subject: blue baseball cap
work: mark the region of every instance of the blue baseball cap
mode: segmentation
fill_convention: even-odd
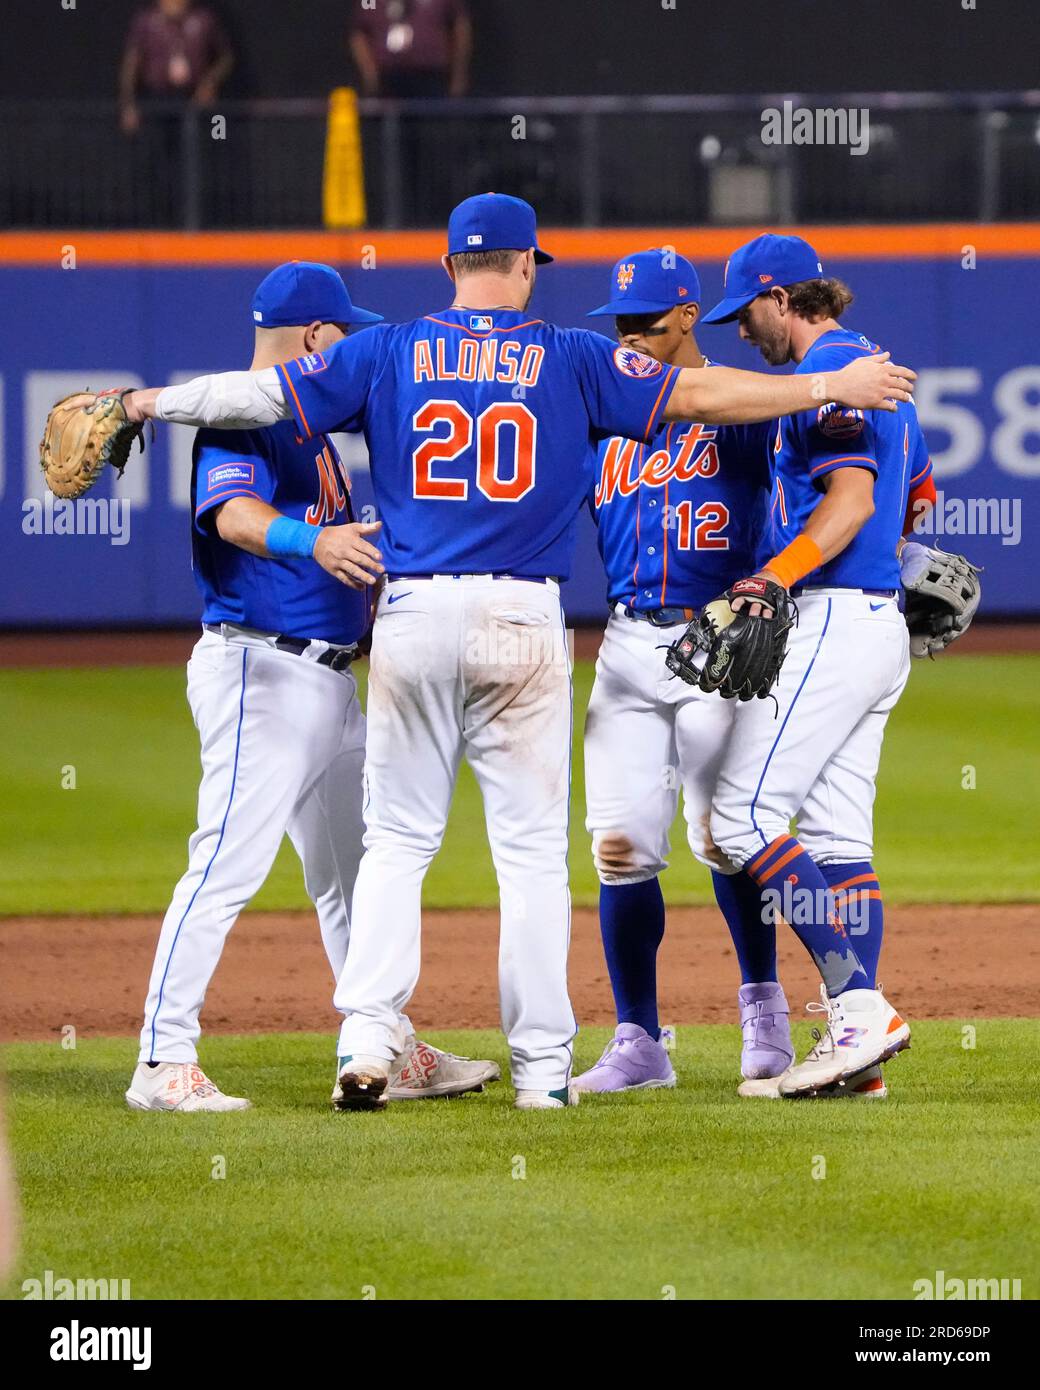
[[[538,247],[535,210],[526,201],[509,195],[490,192],[468,198],[453,209],[448,222],[448,255],[504,249],[523,250],[534,247],[534,259],[538,264],[550,263],[555,258]]]
[[[764,234],[738,248],[727,262],[724,277],[726,296],[703,317],[703,323],[721,323],[733,320],[748,303],[775,286],[785,287],[822,276],[824,272],[819,256],[812,246],[800,237],[771,234]]]
[[[665,248],[654,248],[623,257],[614,265],[611,281],[614,296],[609,302],[591,311],[589,316],[611,316],[662,313],[682,303],[699,303],[701,290],[697,272],[690,261]]]
[[[291,261],[275,268],[259,285],[252,300],[252,314],[255,325],[263,328],[306,325],[316,321],[340,324],[368,324],[382,321],[382,315],[354,306],[340,274],[328,265],[304,261]]]

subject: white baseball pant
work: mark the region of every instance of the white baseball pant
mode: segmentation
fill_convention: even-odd
[[[398,1016],[413,992],[420,970],[420,902],[423,877],[442,840],[460,760],[465,756],[479,784],[500,893],[499,985],[502,1026],[512,1052],[512,1079],[517,1088],[554,1090],[568,1083],[575,1023],[565,980],[571,916],[567,866],[571,715],[570,667],[557,585],[479,576],[447,576],[389,581],[381,594],[375,621],[369,685],[364,854],[354,893],[350,952],[335,994],[335,1004],[345,1015],[338,1052],[392,1058],[403,1046]]]
[[[797,817],[798,841],[818,864],[869,861],[873,853],[873,809],[884,728],[908,678],[910,660],[908,631],[895,599],[851,589],[821,589],[804,592],[797,598],[798,622],[789,635],[788,652],[775,692],[777,703],[758,699],[737,705],[733,735],[719,775],[710,825],[712,838],[733,862],[742,866],[780,835],[789,835],[791,819]]]
[[[195,1062],[200,1010],[228,933],[241,910],[264,882],[287,831],[301,859],[308,892],[317,909],[323,944],[335,975],[342,969],[349,937],[349,903],[361,851],[361,810],[365,723],[350,670],[334,671],[306,657],[278,651],[262,638],[205,631],[188,662],[188,699],[201,741],[202,774],[198,802],[198,827],[189,840],[189,866],[175,889],[162,926],[151,975],[140,1048],[140,1061]]]
[[[684,632],[685,623],[663,628],[627,616],[618,604],[609,619],[596,664],[596,674],[586,718],[584,745],[587,813],[586,827],[592,833],[594,862],[601,881],[607,884],[635,883],[653,878],[667,868],[671,832],[681,787],[688,842],[695,857],[709,868],[729,874],[736,871],[711,840],[709,820],[715,783],[734,723],[735,703],[688,685],[666,669],[663,650]]]

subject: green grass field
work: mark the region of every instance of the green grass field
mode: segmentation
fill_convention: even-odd
[[[135,1054],[129,1041],[92,1042],[66,1053],[56,1043],[8,1047],[12,1125],[27,1213],[24,1249],[8,1296],[21,1297],[21,1280],[45,1277],[130,1279],[133,1298],[344,1298],[427,1299],[478,1298],[569,1299],[760,1298],[912,1299],[914,1280],[935,1276],[1020,1278],[1023,1299],[1040,1294],[1036,1155],[1040,1132],[1035,1094],[1022,1084],[1035,1070],[1040,1023],[1001,1021],[977,1024],[977,1047],[966,1052],[957,1022],[917,1024],[913,1050],[887,1067],[893,1094],[887,1102],[749,1102],[735,1097],[736,1027],[680,1029],[675,1060],[682,1080],[677,1090],[586,1100],[575,1110],[518,1114],[506,1083],[458,1101],[399,1103],[381,1115],[336,1115],[328,1108],[330,1040],[309,1035],[208,1039],[206,1063],[229,1091],[250,1094],[258,1107],[245,1114],[179,1117],[131,1113],[121,1103]],[[453,1034],[434,1040],[506,1060],[496,1034]],[[590,1030],[578,1039],[578,1061],[587,1064],[604,1044],[605,1030]]]
[[[972,1019],[978,1046],[965,1051],[957,1022],[915,1022],[913,1051],[888,1066],[889,1101],[778,1103],[737,1100],[737,1026],[679,1029],[677,1090],[587,1100],[574,1111],[517,1114],[507,1082],[457,1102],[396,1104],[384,1115],[333,1115],[328,1106],[332,1039],[307,1035],[205,1038],[203,1064],[228,1092],[251,1095],[257,1108],[243,1115],[175,1117],[128,1112],[122,1099],[137,1051],[130,1040],[19,1044],[5,1048],[11,1129],[26,1215],[19,1269],[6,1294],[16,1299],[26,1278],[129,1278],[134,1298],[521,1298],[912,1298],[914,1282],[943,1269],[949,1277],[1021,1278],[1024,1298],[1040,1295],[1036,1226],[1040,1211],[1035,1174],[1040,1118],[1034,1081],[1040,1022]],[[194,812],[198,756],[179,669],[0,672],[0,719],[9,736],[0,782],[0,913],[161,911],[183,865]],[[890,899],[902,901],[1036,901],[1040,776],[1035,724],[1038,654],[919,663],[889,728],[879,790],[877,864]],[[496,894],[475,784],[464,774],[444,849],[429,876],[426,903],[445,907],[494,903]],[[576,758],[571,856],[575,901],[596,899],[583,816],[580,752]],[[680,830],[665,888],[671,902],[705,902],[709,881],[687,853]],[[286,849],[255,906],[304,907],[299,867]],[[498,1034],[462,1033],[433,1037],[441,1045],[507,1062]],[[580,1034],[576,1062],[586,1067],[604,1046],[604,1029]],[[578,732],[593,673],[584,663],[576,671]]]
[[[0,913],[161,911],[186,862],[186,841],[194,822],[199,753],[179,668],[0,672],[0,726],[12,731],[0,777],[0,799],[7,811],[0,836]],[[1035,736],[1040,654],[953,657],[915,665],[909,687],[890,722],[880,780],[876,863],[891,901],[1019,901],[1040,899],[1036,864],[1040,818],[1040,744]],[[426,904],[445,907],[492,904],[498,900],[475,782],[464,768],[444,848],[427,877]],[[576,738],[571,864],[573,897],[579,905],[596,902],[596,886],[584,824],[580,726],[592,679],[591,663],[580,663],[576,671]],[[673,903],[710,901],[710,880],[687,853],[681,827],[677,827],[666,888]],[[286,908],[306,906],[298,863],[287,844],[255,907]],[[61,787],[65,767],[75,768],[75,790]],[[965,768],[974,769],[974,790],[964,789]]]

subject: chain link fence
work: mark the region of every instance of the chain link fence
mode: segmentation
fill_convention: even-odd
[[[369,226],[386,228],[440,226],[452,205],[475,190],[498,188],[529,198],[545,223],[560,226],[1014,220],[1040,218],[1040,94],[866,94],[823,96],[499,99],[390,102],[370,99],[360,103]],[[121,132],[115,102],[0,102],[0,224],[9,228],[248,228],[320,226],[327,103],[306,100],[224,102],[212,111],[159,103],[143,107],[141,128],[132,137]],[[782,117],[779,141],[766,143],[772,112]],[[856,129],[860,152],[841,132]],[[809,128],[815,143],[797,142]]]

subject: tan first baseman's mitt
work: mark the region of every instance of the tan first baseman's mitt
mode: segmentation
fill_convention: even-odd
[[[40,449],[41,464],[47,485],[55,496],[62,498],[78,498],[90,489],[108,463],[122,475],[134,438],[138,439],[143,452],[143,424],[129,421],[122,400],[130,391],[126,389],[95,394],[87,392],[73,394],[58,402],[49,412]]]

